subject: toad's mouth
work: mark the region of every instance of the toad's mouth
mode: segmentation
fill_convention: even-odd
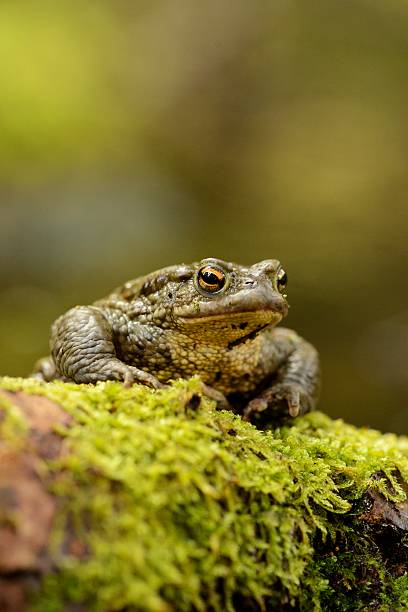
[[[185,325],[193,325],[209,323],[219,323],[223,322],[228,323],[233,327],[238,327],[242,329],[249,325],[253,327],[255,321],[259,321],[259,324],[264,327],[272,323],[277,324],[282,318],[282,313],[269,310],[250,310],[241,312],[213,314],[199,313],[188,316],[182,316],[178,319]]]
[[[288,304],[283,296],[268,286],[260,286],[255,290],[242,290],[233,295],[224,297],[219,300],[200,301],[199,303],[192,303],[175,306],[173,313],[175,318],[187,326],[210,323],[217,325],[224,323],[238,323],[247,321],[253,328],[262,323],[277,323],[287,314]]]

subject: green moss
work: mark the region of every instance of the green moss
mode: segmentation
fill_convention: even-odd
[[[48,469],[54,476],[53,490],[60,500],[59,511],[51,552],[60,571],[46,578],[33,609],[52,612],[63,609],[61,602],[85,602],[88,610],[198,610],[273,609],[284,602],[304,610],[357,610],[372,599],[375,578],[377,605],[407,605],[407,577],[392,578],[373,541],[356,530],[354,509],[369,485],[396,502],[406,498],[396,474],[408,482],[408,439],[365,429],[359,429],[316,412],[297,419],[293,425],[262,433],[228,411],[218,411],[206,398],[195,408],[200,386],[198,379],[175,382],[172,386],[154,392],[138,385],[129,390],[114,382],[91,386],[2,378],[1,388],[43,395],[61,404],[74,418],[74,426],[59,431],[66,440],[68,452],[56,462],[49,462]],[[61,544],[67,532],[74,532],[86,551],[81,559],[61,553]],[[372,567],[372,580],[355,583],[362,564]],[[17,410],[6,402],[4,409],[11,414]],[[372,481],[373,473],[384,475]]]

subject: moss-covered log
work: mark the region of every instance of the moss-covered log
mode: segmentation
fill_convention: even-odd
[[[283,427],[264,432],[227,411],[217,411],[213,403],[201,397],[199,380],[181,381],[156,393],[139,386],[128,389],[116,382],[87,386],[4,378],[0,382],[0,610],[16,611],[30,609],[43,612],[66,610],[137,610],[162,612],[173,610],[376,610],[408,609],[408,439],[350,426],[315,412]]]

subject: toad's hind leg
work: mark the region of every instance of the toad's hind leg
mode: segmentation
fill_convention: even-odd
[[[51,356],[50,356],[39,359],[35,364],[33,371],[30,375],[30,377],[39,379],[44,381],[49,382],[53,380],[58,380],[64,379],[58,373],[54,361]]]

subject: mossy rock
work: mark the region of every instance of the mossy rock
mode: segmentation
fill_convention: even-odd
[[[406,499],[408,476],[408,439],[367,429],[359,429],[316,412],[296,419],[293,423],[263,431],[201,397],[199,380],[179,381],[161,391],[153,391],[141,386],[126,388],[114,381],[93,386],[6,378],[0,379],[0,540],[0,600],[5,607],[50,612],[71,609],[97,611],[119,610],[159,612],[197,610],[408,610],[408,506]],[[18,475],[10,477],[10,468],[1,467],[1,457],[8,459]],[[11,542],[16,552],[11,562],[7,544]]]

